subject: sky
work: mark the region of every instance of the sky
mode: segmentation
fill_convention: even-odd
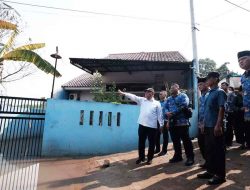
[[[24,25],[22,32],[17,38],[18,44],[25,43],[30,37],[33,43],[46,43],[46,47],[38,51],[40,55],[54,65],[55,60],[49,56],[54,52],[57,45],[59,49],[59,54],[63,57],[58,62],[57,69],[62,74],[62,78],[56,78],[55,85],[55,91],[59,90],[61,85],[83,73],[83,71],[70,64],[69,57],[90,58],[102,58],[112,53],[152,52],[161,51],[178,51],[182,54],[189,60],[193,60],[192,47],[192,42],[190,18],[190,7],[189,0],[87,0],[16,0],[12,2],[5,1],[18,11],[22,18]],[[250,28],[249,26],[250,12],[239,8],[230,4],[224,0],[194,0],[195,19],[197,24],[197,36],[198,58],[209,58],[215,60],[218,66],[226,62],[230,62],[229,69],[235,72],[243,73],[239,67],[237,61],[237,51],[250,49]],[[44,97],[50,97],[53,76],[46,74],[38,70],[30,76],[16,82],[12,82],[4,85],[1,92],[6,95],[37,98]],[[85,11],[148,18],[152,19],[136,19],[68,11],[64,11],[20,5],[13,2],[17,2]],[[232,0],[230,1],[250,10],[250,0]]]

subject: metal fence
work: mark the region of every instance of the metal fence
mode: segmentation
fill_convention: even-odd
[[[27,190],[32,189],[36,189],[39,165],[36,160],[41,156],[42,141],[44,126],[44,120],[46,104],[46,100],[42,99],[25,98],[15,97],[0,96],[0,190],[11,190],[22,189]]]

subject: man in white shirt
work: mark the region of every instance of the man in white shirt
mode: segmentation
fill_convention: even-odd
[[[127,96],[126,97],[140,105],[140,112],[138,120],[139,127],[138,130],[138,137],[139,135],[138,149],[139,157],[135,164],[140,164],[140,163],[145,161],[145,143],[147,138],[149,142],[149,146],[147,158],[147,165],[151,165],[154,154],[155,143],[156,139],[157,129],[157,122],[159,122],[160,126],[163,126],[163,123],[162,110],[160,102],[156,101],[154,98],[154,90],[153,88],[149,88],[145,90],[145,95],[144,97],[140,97],[133,94],[123,92],[119,90],[118,89],[118,93],[121,95]]]

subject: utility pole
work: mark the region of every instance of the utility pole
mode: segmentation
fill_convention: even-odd
[[[194,9],[193,0],[190,0],[190,5],[191,23],[192,40],[193,54],[193,73],[193,80],[194,98],[194,105],[196,110],[198,110],[198,91],[197,78],[199,75],[199,65],[197,49],[196,32],[197,29],[196,26],[194,13]]]
[[[57,64],[57,60],[60,59],[61,59],[61,57],[58,53],[58,46],[56,46],[56,53],[55,54],[51,54],[51,57],[55,59],[55,65],[54,70],[53,81],[52,85],[51,98],[53,98],[54,87],[55,79],[56,68]]]
[[[199,65],[197,49],[196,31],[197,30],[198,30],[196,26],[194,13],[194,9],[193,0],[190,0],[190,5],[191,21],[192,36],[192,40],[193,54],[193,64],[195,71],[195,73],[198,77],[199,75]]]

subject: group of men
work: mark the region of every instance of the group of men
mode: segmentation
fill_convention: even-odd
[[[222,82],[224,83],[221,83],[221,88],[225,91],[227,95],[227,99],[225,107],[225,122],[226,120],[225,127],[225,143],[227,147],[233,146],[232,145],[232,143],[235,135],[237,143],[241,144],[240,149],[249,149],[250,145],[250,138],[246,138],[246,128],[244,119],[244,115],[245,109],[243,105],[243,99],[242,86],[241,86],[236,90],[232,87],[226,82]]]
[[[242,148],[250,148],[250,55],[250,51],[243,51],[238,53],[238,61],[241,68],[245,70],[241,80],[242,88],[240,88],[238,94],[234,95],[232,91],[228,91],[229,85],[223,82],[220,89],[219,82],[220,76],[218,72],[211,72],[204,78],[198,78],[198,87],[201,92],[199,100],[199,115],[198,126],[199,130],[198,139],[200,150],[205,162],[201,167],[207,171],[197,175],[197,178],[204,179],[208,179],[208,184],[213,185],[220,184],[225,182],[226,167],[225,160],[226,145],[230,146],[232,142],[233,129],[235,129],[236,141],[242,145]],[[174,149],[174,156],[169,161],[169,163],[174,163],[182,161],[181,141],[182,140],[187,160],[184,165],[189,166],[194,165],[194,155],[192,142],[189,135],[190,119],[191,115],[189,107],[189,97],[184,93],[180,92],[179,84],[174,83],[170,89],[170,95],[167,99],[167,91],[161,91],[159,95],[160,102],[154,99],[154,88],[149,88],[145,90],[145,96],[141,97],[128,93],[123,92],[119,90],[119,94],[125,96],[140,105],[140,112],[138,120],[139,125],[138,132],[139,139],[138,146],[139,157],[135,164],[139,164],[145,161],[145,143],[148,138],[149,145],[146,165],[151,165],[155,153],[159,153],[158,157],[167,154],[168,138],[168,133],[170,133]],[[163,135],[163,142],[162,151],[160,151],[160,138],[161,132]]]
[[[169,162],[172,163],[178,162],[183,160],[182,156],[181,143],[182,139],[187,159],[184,165],[189,166],[194,163],[194,158],[193,147],[192,142],[189,136],[189,119],[185,113],[188,108],[189,103],[189,99],[187,95],[180,92],[179,85],[175,83],[176,84],[171,85],[170,91],[171,95],[167,98],[167,91],[161,91],[159,95],[160,99],[160,102],[154,99],[154,93],[155,93],[153,88],[149,88],[145,90],[145,97],[140,97],[133,94],[123,92],[119,90],[118,92],[122,95],[125,95],[126,97],[140,105],[140,114],[138,119],[139,127],[138,132],[139,140],[138,147],[139,153],[139,157],[135,164],[139,164],[145,161],[145,145],[146,139],[148,139],[149,145],[148,151],[147,160],[146,164],[150,165],[156,152],[160,156],[167,154],[168,139],[169,133],[173,142],[175,153],[173,157]],[[160,153],[160,136],[163,132],[163,143],[162,150]]]

